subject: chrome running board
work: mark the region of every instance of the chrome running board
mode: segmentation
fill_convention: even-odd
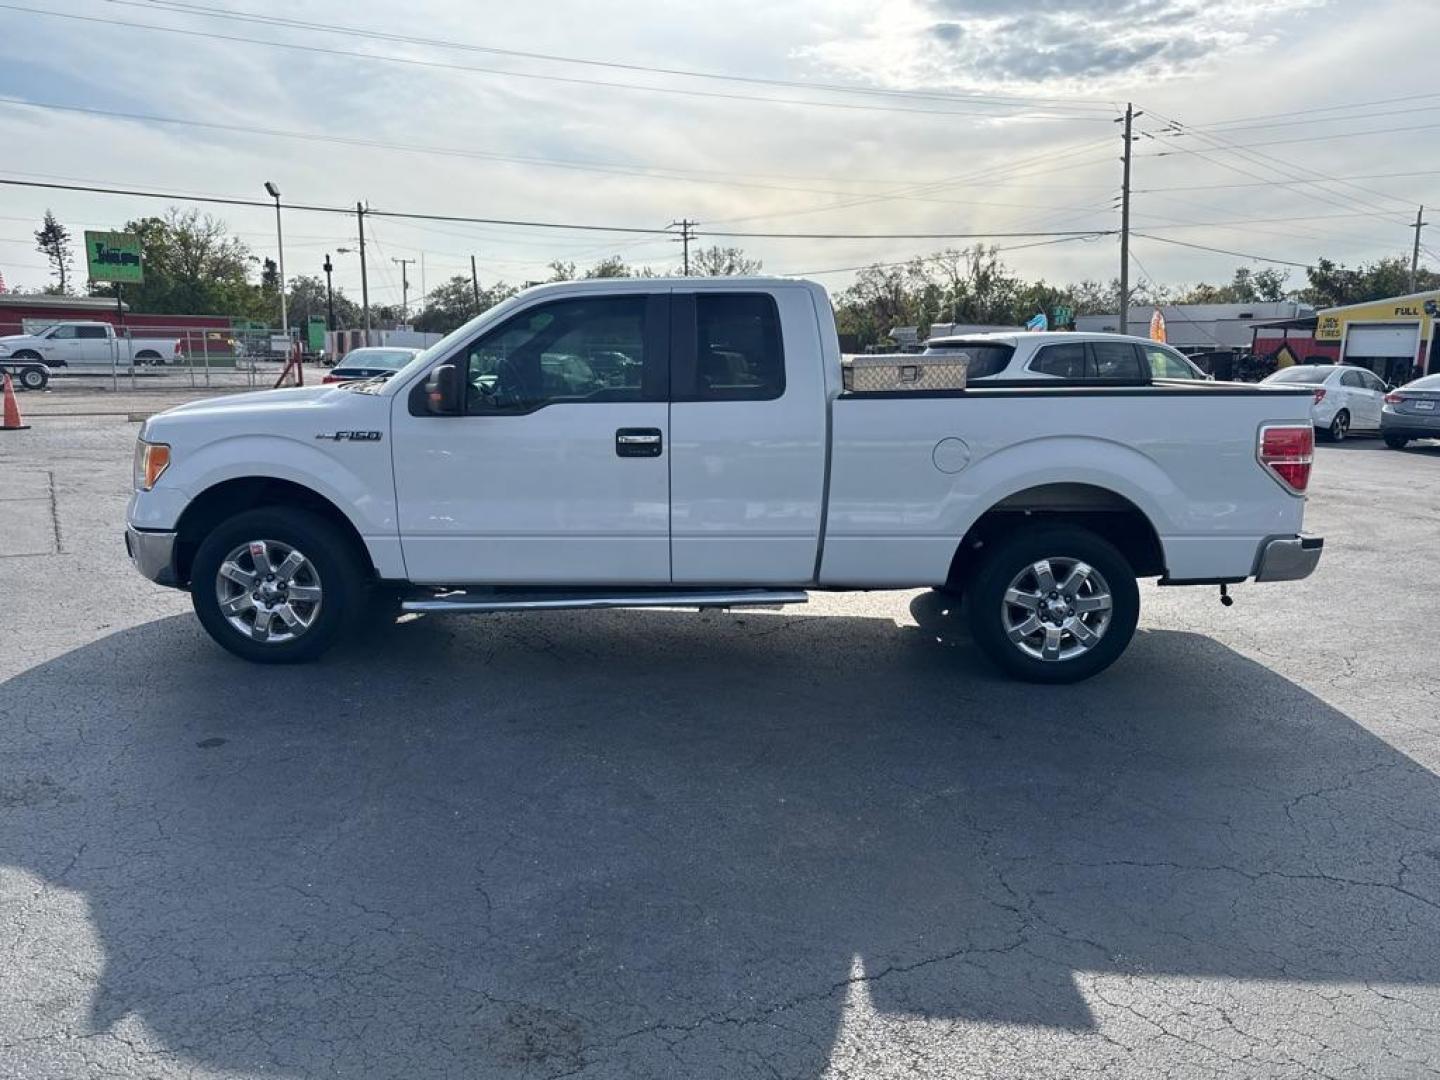
[[[664,588],[615,591],[592,589],[578,590],[504,589],[446,592],[423,598],[402,600],[402,611],[421,613],[472,613],[518,611],[665,607],[690,607],[697,608],[774,607],[808,602],[808,594],[801,589],[742,589]]]

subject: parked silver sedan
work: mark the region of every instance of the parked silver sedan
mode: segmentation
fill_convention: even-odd
[[[1422,377],[1392,391],[1385,396],[1381,419],[1381,433],[1387,445],[1394,449],[1403,449],[1410,440],[1424,438],[1440,438],[1440,373]]]

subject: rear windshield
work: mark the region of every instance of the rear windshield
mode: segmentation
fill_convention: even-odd
[[[1405,385],[1402,389],[1413,390],[1440,390],[1440,374],[1432,374],[1415,380]]]
[[[994,376],[1004,371],[1013,355],[1013,346],[989,342],[977,343],[938,341],[926,347],[924,355],[947,354],[964,354],[970,358],[966,374],[967,381]]]
[[[1266,378],[1264,382],[1274,382],[1316,384],[1322,383],[1333,372],[1331,367],[1307,366],[1293,366],[1277,372]]]

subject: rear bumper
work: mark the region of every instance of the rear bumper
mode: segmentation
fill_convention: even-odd
[[[1257,554],[1254,575],[1255,582],[1263,582],[1298,580],[1308,577],[1318,564],[1323,550],[1323,537],[1297,535],[1269,539],[1263,542]]]
[[[1381,427],[1382,433],[1398,435],[1414,438],[1440,438],[1440,412],[1434,415],[1400,414],[1387,410],[1382,413]]]
[[[174,564],[174,550],[176,533],[161,531],[143,531],[127,525],[125,536],[127,552],[134,566],[142,575],[158,584],[177,588],[179,584]]]

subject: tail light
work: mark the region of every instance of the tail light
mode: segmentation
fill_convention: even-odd
[[[1294,494],[1303,494],[1308,486],[1313,461],[1314,445],[1314,429],[1309,423],[1303,425],[1281,424],[1264,425],[1258,435],[1257,460],[1287,490]]]
[[[1400,393],[1393,392],[1385,395],[1384,402],[1387,404],[1395,405],[1403,402],[1407,399]]]
[[[332,373],[326,373],[322,378],[322,383],[329,384],[338,383],[344,381],[342,378],[336,376]]]
[[[1314,389],[1314,399],[1313,404],[1318,405],[1323,401],[1326,395],[1326,389],[1322,387]]]

